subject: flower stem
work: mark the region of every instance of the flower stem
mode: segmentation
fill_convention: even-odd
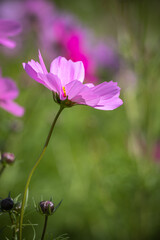
[[[26,200],[27,192],[31,178],[33,174],[40,162],[45,152],[49,142],[55,125],[60,114],[64,108],[65,107],[60,106],[60,108],[52,124],[48,135],[42,151],[38,159],[35,164],[31,170],[27,180],[25,188],[23,197],[22,202],[22,204],[20,216],[19,235],[19,240],[22,240],[22,227],[23,221],[24,211]]]
[[[41,240],[43,240],[45,235],[47,225],[48,217],[46,214],[45,219],[42,235],[41,238]]]
[[[9,215],[10,217],[13,230],[11,231],[13,231],[12,234],[12,240],[18,239],[16,237],[16,229],[14,219],[12,213],[13,212],[9,212]]]

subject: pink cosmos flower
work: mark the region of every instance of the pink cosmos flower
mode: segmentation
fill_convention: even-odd
[[[0,44],[1,44],[9,48],[14,48],[16,46],[15,42],[9,39],[9,37],[11,37],[17,35],[21,30],[21,26],[17,22],[10,20],[0,20]]]
[[[36,62],[33,60],[27,63],[23,63],[23,67],[29,76],[46,87],[53,92],[53,95],[56,102],[63,105],[64,107],[68,107],[79,104],[83,105],[87,105],[97,109],[104,110],[112,110],[118,107],[123,104],[122,100],[119,98],[120,92],[120,88],[118,87],[116,82],[104,82],[96,86],[92,84],[83,84],[84,79],[85,75],[84,65],[81,61],[75,62],[71,60],[67,60],[63,57],[59,57],[52,61],[50,68],[50,72],[48,72],[44,63],[40,51],[39,54],[39,59],[40,63]]]
[[[18,89],[14,81],[8,78],[3,78],[1,75],[1,71],[0,74],[0,107],[4,109],[14,115],[19,117],[23,116],[24,112],[24,108],[18,105],[18,104],[12,101],[16,98],[18,98],[17,97],[19,93]]]
[[[85,31],[76,20],[70,16],[57,15],[57,19],[54,20],[53,25],[53,40],[59,45],[59,49],[65,54],[65,56],[73,61],[82,61],[85,69],[86,75],[87,80],[91,82],[95,82],[97,81],[96,74],[96,64],[91,55],[91,53],[90,49],[88,45],[91,45],[91,42],[89,40],[89,31]]]
[[[56,50],[57,48],[58,55],[63,55],[69,59],[73,61],[81,61],[83,62],[86,74],[86,78],[87,82],[91,82],[95,83],[99,81],[98,77],[100,71],[106,71],[111,73],[115,73],[119,67],[119,58],[117,53],[113,49],[110,45],[104,41],[97,39],[94,35],[91,30],[81,26],[80,22],[76,20],[73,16],[66,14],[62,14],[58,13],[53,21],[53,27],[52,25],[53,33],[53,37],[51,34],[50,28],[46,28],[50,35],[50,42],[47,46],[47,38],[44,42],[44,44],[50,51],[49,56],[51,53],[53,57],[53,49]]]

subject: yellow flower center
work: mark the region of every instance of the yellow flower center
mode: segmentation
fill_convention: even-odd
[[[62,87],[64,95],[65,98],[67,96],[66,93],[65,87]]]

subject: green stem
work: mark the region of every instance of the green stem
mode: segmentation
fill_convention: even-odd
[[[22,202],[21,212],[20,217],[19,236],[19,240],[22,240],[22,228],[24,212],[25,204],[26,200],[27,192],[31,178],[33,174],[40,162],[45,152],[49,142],[55,125],[60,114],[64,108],[65,107],[60,106],[60,108],[53,122],[48,135],[42,151],[38,159],[35,164],[31,170],[27,180],[25,188],[23,197]]]
[[[15,240],[16,238],[16,229],[14,219],[12,213],[13,212],[9,212],[9,215],[11,220],[13,231],[12,236],[12,240]]]
[[[46,214],[45,219],[42,235],[41,238],[41,240],[43,240],[45,235],[47,225],[48,217]]]

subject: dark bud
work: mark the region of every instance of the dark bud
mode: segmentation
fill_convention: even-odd
[[[2,200],[1,203],[1,210],[4,211],[9,211],[13,209],[14,203],[12,199],[8,197],[8,198]]]
[[[7,163],[8,164],[12,164],[15,160],[15,155],[12,153],[8,153],[6,152],[2,154],[2,161]]]
[[[54,211],[54,204],[50,201],[41,201],[39,204],[39,209],[42,214],[48,215],[52,215]]]

